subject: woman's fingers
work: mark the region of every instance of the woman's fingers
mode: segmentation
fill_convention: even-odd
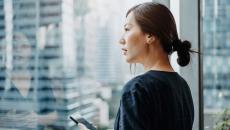
[[[78,125],[80,129],[81,130],[89,130],[84,124],[80,123]]]

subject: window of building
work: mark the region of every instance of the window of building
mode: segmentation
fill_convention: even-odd
[[[0,21],[1,25],[0,32],[3,36],[0,37],[0,121],[0,129],[23,129],[32,130],[36,129],[43,130],[47,129],[52,130],[70,130],[77,129],[75,124],[69,118],[70,115],[74,116],[80,114],[90,121],[97,125],[99,129],[112,128],[119,103],[121,89],[124,84],[131,76],[128,65],[122,58],[122,53],[119,47],[118,41],[122,33],[126,10],[134,5],[149,0],[55,0],[49,0],[43,1],[33,0],[0,0],[1,5],[0,10],[1,14]]]

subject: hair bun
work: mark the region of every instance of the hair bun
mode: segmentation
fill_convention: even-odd
[[[191,47],[191,43],[188,41],[186,40],[182,42],[182,47],[181,48],[187,51],[189,51]]]
[[[180,66],[182,66],[182,67],[187,65],[190,61],[190,54],[189,52],[191,47],[191,43],[190,42],[186,40],[182,42],[179,40],[180,42],[177,43],[177,46],[175,46],[176,52],[177,50],[178,57],[177,61]]]
[[[176,40],[175,40],[172,42],[173,50],[174,51],[186,52],[190,50],[191,46],[191,43],[190,42],[186,40],[182,42],[182,41],[178,39]]]

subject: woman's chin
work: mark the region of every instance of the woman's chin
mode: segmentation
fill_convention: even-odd
[[[132,63],[130,61],[126,59],[127,64],[128,63]]]
[[[129,63],[135,63],[133,59],[128,57],[126,57],[126,62]]]

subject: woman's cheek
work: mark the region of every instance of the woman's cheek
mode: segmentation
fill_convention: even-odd
[[[139,51],[134,48],[130,49],[130,50],[128,54],[128,58],[129,56],[130,60],[135,61],[136,61],[136,60],[138,56]]]

